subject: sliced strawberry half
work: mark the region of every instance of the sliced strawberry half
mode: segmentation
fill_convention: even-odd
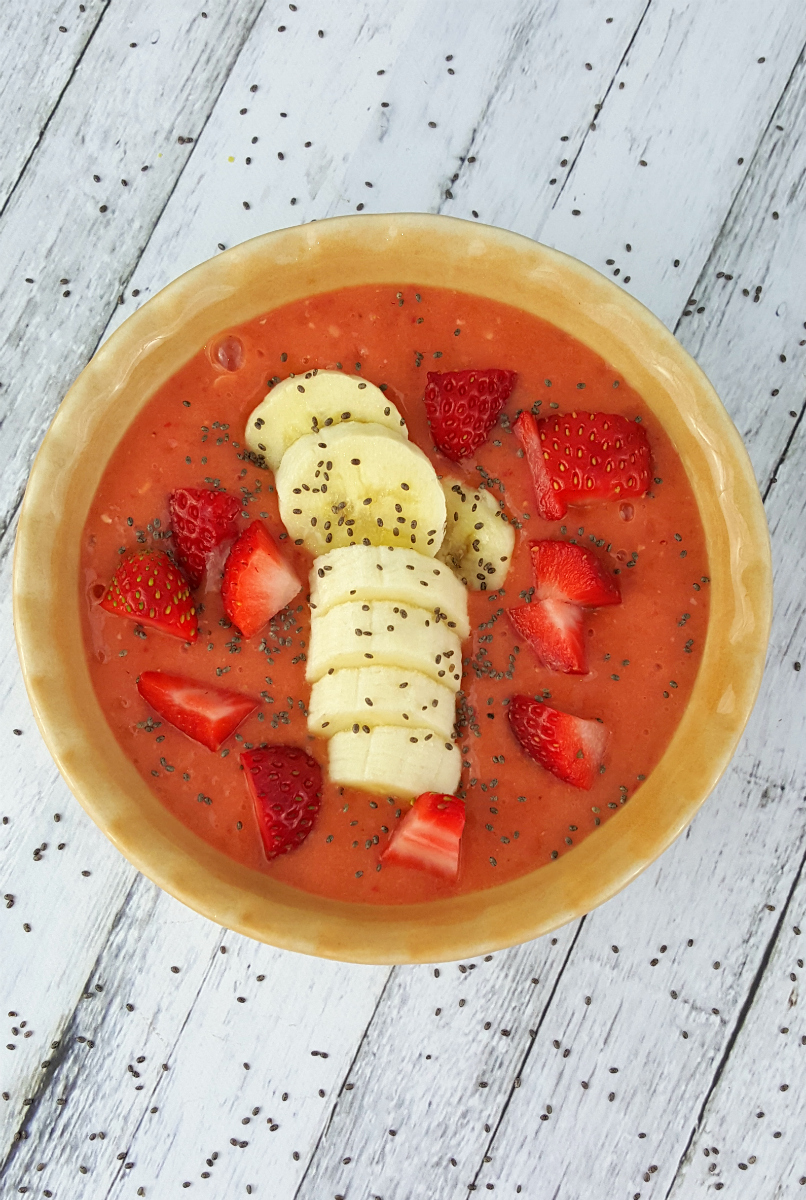
[[[163,551],[144,549],[128,555],[120,562],[105,595],[99,604],[106,610],[190,642],[196,641],[198,634],[198,621],[188,582],[181,571]]]
[[[211,552],[222,542],[236,537],[238,532],[237,519],[241,507],[236,497],[223,492],[210,489],[178,488],[170,496],[169,505],[173,542],[177,557],[192,587],[197,588],[202,581]]]
[[[617,578],[607,571],[604,565],[590,549],[576,544],[553,540],[542,540],[531,543],[530,547],[538,600],[560,600],[587,607],[597,607],[621,604],[621,593]]]
[[[232,735],[245,718],[259,706],[259,701],[239,693],[214,687],[182,676],[156,671],[145,671],[140,676],[136,684],[141,695],[161,717],[183,733],[213,751],[219,750],[224,741]]]
[[[455,461],[473,454],[486,439],[514,386],[517,376],[514,371],[490,368],[482,370],[466,370],[428,373],[424,401],[429,422],[435,443],[446,456]]]
[[[538,514],[542,518],[549,521],[561,519],[567,510],[567,505],[562,502],[558,492],[553,487],[545,459],[537,421],[531,412],[523,411],[517,416],[512,428],[524,450],[534,487]]]
[[[509,617],[518,634],[526,640],[544,666],[553,671],[574,674],[586,674],[588,670],[582,611],[580,606],[553,599],[546,599],[508,610]]]
[[[381,857],[384,863],[394,863],[423,870],[443,878],[454,880],[458,877],[460,844],[465,821],[465,802],[453,796],[427,791],[419,796],[394,832]]]
[[[651,453],[647,436],[642,425],[619,414],[573,412],[535,420],[531,413],[522,412],[513,427],[525,450],[536,493],[538,514],[546,520],[559,520],[566,514],[568,505],[585,504],[598,500],[610,501],[639,497],[645,494],[651,483]]]
[[[509,720],[514,733],[526,753],[556,777],[580,789],[590,790],[602,767],[608,736],[608,729],[598,721],[576,717],[558,710],[524,695],[516,695],[511,698],[508,710]]]
[[[272,859],[293,850],[305,840],[312,829],[321,804],[322,774],[319,764],[300,748],[287,746],[272,746],[244,752],[240,757],[254,802],[257,820],[267,858]]]
[[[271,535],[261,521],[256,520],[237,539],[231,550],[225,566],[222,588],[222,597],[226,616],[247,638],[256,633],[301,590],[302,584],[290,565],[285,561]]]

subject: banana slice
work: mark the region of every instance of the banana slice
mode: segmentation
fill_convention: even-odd
[[[397,726],[377,726],[368,733],[338,732],[329,742],[329,774],[333,782],[367,791],[412,799],[426,790],[453,794],[458,784],[461,772],[461,754],[452,741],[422,730],[413,731]]]
[[[245,440],[250,450],[262,457],[270,468],[276,472],[284,453],[293,442],[305,435],[346,421],[371,422],[388,428],[404,437],[408,437],[405,423],[396,407],[377,386],[354,375],[346,375],[339,371],[314,371],[301,375],[291,376],[281,381],[251,413],[246,423]]]
[[[328,738],[341,731],[371,728],[380,725],[398,725],[416,732],[417,728],[436,733],[443,740],[452,737],[455,717],[455,695],[450,689],[419,672],[384,666],[370,666],[353,669],[334,670],[333,674],[326,674],[313,685],[309,702],[308,728],[311,735]]]
[[[441,480],[447,507],[447,522],[445,538],[437,554],[438,559],[453,569],[464,584],[475,590],[495,590],[501,587],[508,571],[514,549],[515,535],[513,528],[491,494],[486,490],[473,491],[466,488],[456,478],[446,477]]]
[[[432,464],[417,446],[380,424],[349,421],[296,440],[284,454],[275,478],[281,516],[290,536],[317,555],[342,545],[405,545],[433,558],[442,543],[445,526],[445,499]]]
[[[321,617],[336,605],[356,599],[363,601],[388,599],[404,605],[417,605],[436,614],[463,640],[469,633],[467,590],[450,569],[415,551],[402,547],[356,546],[338,548],[315,559],[310,575],[310,603],[312,611]]]
[[[418,671],[455,692],[460,687],[462,667],[460,640],[443,622],[437,622],[431,612],[414,606],[394,604],[390,601],[354,602],[337,605],[323,616],[312,615],[306,674],[308,681],[314,683],[331,670],[372,666],[391,666],[407,671]]]

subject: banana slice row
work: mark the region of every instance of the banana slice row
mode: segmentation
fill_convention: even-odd
[[[307,727],[312,735],[328,739],[330,780],[342,785],[404,797],[415,796],[426,790],[455,790],[461,767],[460,754],[454,751],[455,694],[461,684],[461,638],[468,630],[467,591],[448,570],[423,555],[401,548],[355,546],[336,550],[316,559],[310,575],[312,616],[306,675],[312,684]]]
[[[460,782],[461,756],[453,740],[455,698],[462,676],[461,640],[469,634],[467,588],[486,590],[500,587],[512,556],[515,534],[488,491],[469,491],[456,479],[439,480],[429,459],[409,438],[404,420],[379,388],[358,377],[331,371],[315,371],[281,381],[248,418],[245,441],[274,471],[280,514],[291,538],[317,556],[311,574],[311,626],[306,673],[312,686],[308,719],[310,734],[328,739],[330,778],[336,784],[410,798],[428,790],[452,793]]]

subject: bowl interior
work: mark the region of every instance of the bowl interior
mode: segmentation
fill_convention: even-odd
[[[17,536],[14,583],[15,627],[23,672],[38,725],[68,785],[92,818],[134,865],[168,892],[218,923],[276,946],[327,957],[372,963],[439,961],[489,952],[545,933],[607,900],[657,857],[688,824],[728,763],[755,700],[763,670],[771,613],[771,571],[767,528],[755,479],[740,438],[706,377],[658,319],[608,280],[577,261],[517,235],[451,218],[404,214],[333,219],[264,235],[204,263],[174,282],[136,312],[103,346],[68,392],[39,451],[28,485]],[[79,610],[78,566],[81,534],[94,491],[124,428],[156,391],[214,334],[304,296],[365,283],[416,284],[453,288],[515,305],[555,324],[596,351],[639,392],[668,432],[691,480],[703,521],[711,575],[711,612],[703,659],[690,701],[666,754],[626,808],[560,860],[504,885],[451,900],[398,907],[347,904],[308,895],[240,866],[193,835],[158,801],[114,739],[97,700],[87,671]]]

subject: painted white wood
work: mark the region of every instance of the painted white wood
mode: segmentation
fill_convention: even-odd
[[[229,11],[214,5],[206,20],[188,0],[170,6],[155,0],[139,0],[136,7],[113,3],[102,20],[5,211],[0,226],[0,310],[4,316],[0,341],[0,413],[26,414],[22,422],[7,425],[0,443],[0,472],[3,482],[0,530],[4,530],[19,501],[35,449],[64,392],[91,355],[150,232],[189,157],[193,142],[179,143],[178,139],[197,137],[264,0],[242,0]]]
[[[6,599],[0,610],[0,736],[11,771],[0,811],[0,879],[16,903],[1,913],[0,1011],[16,1011],[0,1049],[3,1187],[89,1198],[114,1188],[160,1196],[188,1181],[213,1195],[328,1196],[451,1196],[474,1179],[507,1194],[607,1197],[668,1191],[803,857],[803,702],[791,661],[802,654],[803,610],[797,573],[800,459],[780,469],[771,500],[781,599],[764,695],[733,768],[685,838],[622,896],[578,925],[461,973],[457,966],[377,970],[304,960],[224,934],[135,877],[69,797],[35,732],[15,670]],[[202,17],[188,5],[136,10],[110,6],[0,221],[4,327],[0,501],[10,515],[43,424],[102,333],[185,267],[254,232],[336,213],[411,208],[471,215],[536,235],[601,267],[603,256],[639,263],[631,289],[672,325],[692,294],[706,312],[681,319],[680,335],[706,366],[746,436],[760,479],[770,478],[802,407],[800,221],[802,67],[792,71],[805,35],[803,10],[787,0],[757,16],[749,2],[693,6],[670,3],[464,4],[460,21],[450,5],[351,3],[348,10],[308,0],[302,5],[240,3]],[[767,1095],[777,1078],[769,1020],[782,991],[770,973],[735,1044],[736,1086]],[[171,167],[154,191],[121,187],[107,232],[80,212],[87,169],[114,178],[142,152],[151,163],[158,137]],[[83,268],[76,299],[20,291],[23,262],[54,263],[63,246]],[[729,1085],[732,1056],[706,1110],[718,1137],[738,1149],[745,1112]],[[798,1177],[794,1139],[781,1138],[764,1182]],[[786,1097],[793,1126],[806,1072],[793,1054]],[[140,42],[153,14],[161,39],[137,62],[128,42]],[[566,154],[574,168],[561,194],[545,167]],[[684,1164],[679,1195],[693,1194],[692,1171]],[[182,147],[167,137],[196,135],[213,108],[198,141]],[[770,130],[764,132],[791,74],[791,83]],[[639,148],[649,167],[624,167]],[[750,1193],[736,1167],[734,1195]],[[632,256],[609,253],[631,238]],[[740,296],[762,283],[761,302]]]
[[[264,1197],[291,1196],[326,1122],[357,1045],[390,972],[390,967],[362,968],[280,952],[215,927],[139,877],[86,985],[91,997],[80,1004],[63,1037],[48,1090],[31,1110],[27,1123],[31,1136],[15,1143],[4,1173],[13,1189],[39,1182],[55,1194],[91,1200],[124,1181],[129,1195],[142,1186],[148,1195],[167,1195],[210,1170],[213,1195],[245,1194],[246,1183]],[[205,1165],[215,1151],[215,1166]]]
[[[622,272],[615,278],[673,328],[719,233],[731,199],[735,195],[806,40],[806,10],[795,0],[783,0],[774,10],[750,0],[712,0],[705,6],[674,0],[652,3],[598,116],[595,130],[588,129],[578,163],[557,144],[552,160],[569,158],[568,178],[545,225],[525,231],[575,255],[605,273]],[[565,173],[557,166],[558,188]]]
[[[542,185],[546,211],[553,194],[532,161],[519,179],[521,131],[513,114],[538,111],[534,88],[541,86],[545,105],[551,76],[569,80],[562,98],[567,127],[582,130],[596,96],[608,84],[647,0],[624,0],[609,27],[600,0],[549,6],[518,0],[499,6],[480,0],[463,3],[461,21],[452,5],[416,0],[400,5],[354,2],[334,20],[332,5],[320,0],[284,17],[286,32],[277,35],[275,9],[267,10],[235,66],[219,103],[131,281],[141,299],[128,297],[109,330],[177,274],[214,254],[219,243],[228,246],[268,230],[358,211],[440,211],[455,172],[483,171],[480,195],[505,184],[510,197],[529,196]],[[494,113],[494,136],[502,141],[508,160],[503,177],[479,163],[462,165]],[[575,40],[592,41],[602,32],[607,35],[595,76],[584,70]],[[542,121],[533,121],[536,160],[548,154],[557,133]],[[278,51],[288,56],[286,70],[273,57]],[[470,218],[474,201],[455,213]],[[297,85],[299,71],[310,83],[306,90]],[[320,20],[327,36],[318,40],[315,31]]]
[[[75,0],[59,0],[51,4],[14,5],[6,7],[0,46],[0,111],[3,115],[3,135],[0,141],[0,213],[19,178],[74,71],[108,6],[109,0],[86,0],[81,11]]]

